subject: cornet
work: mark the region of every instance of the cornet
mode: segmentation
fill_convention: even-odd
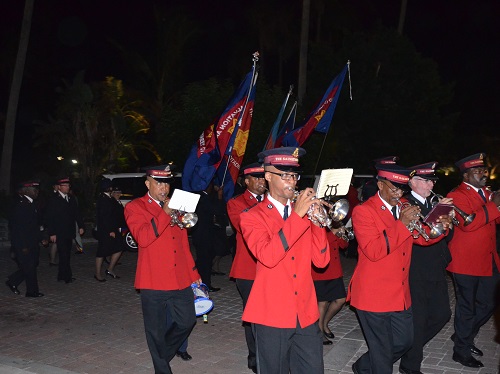
[[[421,236],[426,240],[424,241],[429,241],[430,237],[425,231],[420,220],[423,217],[420,211],[417,215],[418,218],[413,220],[406,226],[408,230],[412,233],[413,238],[416,239]],[[412,206],[413,205],[408,202],[402,202],[398,197],[397,199],[400,210],[401,211],[406,208],[410,206]],[[413,234],[414,231],[416,231],[416,234]],[[439,236],[438,234],[436,237]]]
[[[170,224],[173,228],[173,226],[177,225],[181,228],[179,229],[190,228],[194,226],[195,226],[198,220],[198,217],[196,213],[192,213],[179,210],[172,209],[170,214],[171,218],[171,220]]]
[[[463,219],[464,221],[464,226],[468,226],[471,222],[472,223],[475,218],[476,214],[474,213],[468,214],[462,210],[457,207],[454,204],[452,205],[454,212],[458,213]],[[443,198],[443,196],[435,193],[433,190],[430,191],[433,196],[431,197],[430,202],[432,206],[433,207],[439,203]],[[459,225],[459,221],[456,217],[452,217],[453,224],[457,226]]]

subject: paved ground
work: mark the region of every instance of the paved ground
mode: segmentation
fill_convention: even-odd
[[[57,267],[49,267],[47,251],[42,250],[39,272],[40,290],[47,295],[39,300],[15,295],[0,283],[0,374],[72,374],[77,373],[102,374],[117,373],[150,374],[154,372],[144,336],[139,296],[133,288],[136,254],[126,252],[115,272],[122,277],[118,280],[110,279],[102,284],[92,279],[96,244],[87,241],[85,245],[85,254],[72,256],[72,265],[76,281],[70,285],[56,282]],[[193,361],[185,362],[175,357],[171,364],[176,374],[219,374],[252,373],[246,367],[246,349],[240,320],[241,312],[241,301],[234,284],[224,276],[215,276],[213,282],[214,286],[221,287],[221,291],[210,294],[216,306],[209,316],[207,325],[200,318],[189,340],[189,352],[193,357]],[[486,354],[482,360],[486,367],[479,370],[462,367],[451,359],[452,343],[449,338],[452,333],[452,326],[449,322],[439,335],[434,338],[425,349],[423,373],[442,374],[473,373],[490,374],[499,373],[500,351],[495,323],[492,319],[481,330],[476,343]],[[367,349],[353,310],[345,307],[334,319],[330,326],[335,335],[334,344],[324,349],[325,373],[351,373],[351,364]],[[6,277],[16,266],[8,257],[8,248],[0,243],[0,272]],[[343,259],[347,282],[356,263],[354,259]],[[227,272],[230,267],[230,258],[226,257],[222,263],[222,270]],[[24,284],[19,288],[24,292]]]

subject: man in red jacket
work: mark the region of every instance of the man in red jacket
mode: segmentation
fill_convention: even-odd
[[[243,168],[242,172],[245,184],[247,188],[244,192],[228,201],[227,206],[227,210],[230,221],[236,232],[236,251],[232,266],[230,273],[230,278],[236,279],[236,285],[243,301],[243,308],[245,308],[255,277],[256,267],[256,260],[249,250],[243,238],[240,220],[241,213],[253,207],[263,200],[264,194],[266,190],[266,182],[264,178],[264,169],[260,163],[253,163]],[[251,324],[245,322],[244,326],[246,339],[248,350],[248,366],[253,372],[257,372],[255,341]]]
[[[474,340],[481,326],[488,321],[494,311],[495,303],[494,293],[500,279],[499,271],[500,267],[500,262],[496,247],[496,224],[500,223],[500,193],[493,194],[484,188],[488,178],[488,170],[485,164],[486,155],[482,152],[457,161],[456,166],[460,169],[463,179],[461,184],[447,195],[454,200],[454,205],[469,214],[475,214],[475,218],[470,224],[464,225],[463,219],[457,216],[460,222],[449,245],[452,257],[452,261],[446,269],[452,273],[455,282],[456,302],[454,323],[455,333],[452,337],[454,341],[454,348],[453,359],[465,366],[477,368],[484,366],[481,361],[474,358],[472,354],[483,356],[483,352],[474,345]]]
[[[241,214],[240,218],[243,237],[257,262],[255,280],[242,317],[243,320],[254,324],[258,372],[263,374],[286,373],[291,372],[314,374],[322,374],[324,370],[321,332],[318,325],[319,313],[311,273],[311,263],[320,268],[325,267],[329,261],[330,253],[325,231],[308,219],[307,213],[312,204],[317,204],[312,208],[316,214],[320,203],[312,188],[306,188],[297,197],[296,202],[292,205],[291,201],[294,197],[296,184],[300,177],[297,170],[299,166],[298,157],[306,153],[304,149],[292,147],[282,147],[261,152],[258,157],[264,161],[265,178],[269,186],[269,192],[263,202]]]
[[[147,341],[152,358],[156,374],[168,374],[172,373],[169,363],[190,333],[196,322],[193,292],[190,285],[194,282],[198,285],[201,281],[189,248],[187,232],[176,225],[171,225],[171,209],[168,208],[170,185],[174,179],[168,166],[166,170],[147,170],[145,183],[148,189],[148,194],[125,205],[125,217],[129,228],[138,245],[138,257],[135,284],[135,288],[140,291],[144,322]],[[172,319],[171,328],[167,328],[167,313]]]
[[[358,243],[358,262],[349,285],[347,300],[356,310],[369,350],[356,361],[352,367],[354,373],[388,374],[393,372],[393,365],[411,346],[413,339],[413,330],[411,300],[408,278],[413,244],[429,245],[441,240],[443,236],[425,242],[421,235],[415,239],[407,227],[413,221],[418,220],[419,207],[410,205],[401,210],[399,203],[408,182],[411,171],[396,164],[377,164],[377,186],[380,191],[354,209],[352,218],[355,233]],[[445,228],[449,226],[450,220],[441,216]],[[428,228],[424,228],[428,234]]]

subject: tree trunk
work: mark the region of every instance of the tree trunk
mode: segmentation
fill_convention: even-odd
[[[399,19],[398,30],[397,30],[400,35],[402,35],[405,21],[407,4],[407,0],[402,0],[401,3],[400,15]]]
[[[309,24],[310,4],[310,0],[303,0],[303,8],[301,28],[300,47],[299,62],[299,66],[298,87],[297,94],[298,104],[301,106],[304,95],[306,91],[307,79],[307,64],[308,44]]]
[[[10,193],[11,171],[14,136],[19,97],[22,81],[30,33],[32,15],[34,4],[34,0],[26,0],[19,43],[18,51],[14,70],[7,110],[5,127],[4,142],[2,154],[2,159],[0,169],[0,191],[4,191],[6,194]]]

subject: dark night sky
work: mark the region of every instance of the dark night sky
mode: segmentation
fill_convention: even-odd
[[[195,81],[213,76],[226,77],[228,69],[227,62],[235,44],[247,43],[248,56],[258,48],[256,35],[250,35],[245,25],[245,10],[253,2],[228,0],[209,1],[195,0],[188,2],[159,1],[51,0],[35,0],[35,4],[28,57],[22,91],[16,132],[17,156],[31,147],[25,139],[29,138],[33,119],[45,119],[53,109],[54,88],[60,84],[62,77],[71,79],[77,71],[85,69],[87,79],[101,80],[108,74],[125,80],[123,63],[109,45],[108,38],[112,38],[145,54],[152,52],[154,31],[153,10],[155,4],[183,3],[193,21],[201,26],[203,42],[191,46],[186,68],[190,70],[190,80]],[[461,110],[460,128],[475,131],[479,129],[496,129],[500,116],[498,101],[500,97],[498,85],[500,60],[500,45],[496,40],[500,34],[500,6],[498,0],[409,0],[404,33],[409,37],[423,56],[432,58],[438,63],[441,76],[445,82],[456,81],[455,98],[450,110]],[[23,1],[10,0],[3,3],[0,19],[0,50],[2,54],[0,65],[0,113],[5,113],[13,64],[17,49],[18,38],[24,5]],[[351,6],[357,13],[360,24],[368,29],[378,18],[387,26],[396,28],[399,15],[400,0],[351,0]],[[274,1],[283,6],[292,6],[300,10],[301,1],[295,0]],[[296,67],[292,67],[285,80],[296,85]],[[293,27],[300,27],[299,17]]]

